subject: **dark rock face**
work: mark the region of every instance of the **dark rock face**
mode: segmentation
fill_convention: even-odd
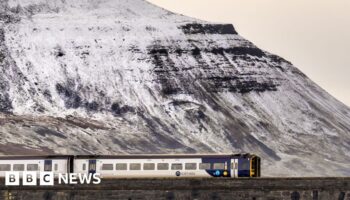
[[[112,113],[116,115],[120,115],[130,112],[135,112],[135,109],[133,107],[126,105],[122,105],[122,106],[118,103],[113,103],[111,107]]]
[[[72,88],[68,86],[68,87],[62,85],[58,83],[57,85],[56,83],[56,89],[57,91],[60,95],[64,101],[67,108],[78,108],[81,106],[82,102],[82,100],[80,96],[79,97],[79,93],[73,90],[72,89]]]
[[[232,24],[199,24],[193,23],[195,24],[187,24],[180,27],[186,35],[187,34],[237,34],[237,33]]]
[[[5,41],[4,30],[0,28],[0,112],[6,113],[10,113],[12,109],[12,104],[8,93],[10,89],[9,84],[8,77],[6,77],[6,70],[10,69],[8,68],[9,63],[7,59],[8,53],[5,43]]]
[[[19,22],[20,18],[19,18],[11,13],[7,12],[3,12],[5,13],[0,13],[0,20],[7,24],[8,23],[15,23]]]
[[[0,112],[7,113],[11,113],[12,107],[11,101],[10,100],[8,94],[0,94]],[[0,87],[3,88],[5,87]]]
[[[36,130],[36,132],[40,135],[44,137],[48,135],[50,135],[61,138],[66,139],[67,139],[66,135],[65,137],[64,134],[60,133],[61,132],[51,130],[44,127],[37,127]]]
[[[74,109],[83,108],[87,110],[89,112],[95,112],[99,111],[100,107],[99,103],[95,100],[89,101],[80,97],[83,95],[82,92],[83,88],[82,87],[78,87],[76,88],[74,83],[68,81],[66,87],[62,84],[58,83],[56,85],[56,90],[59,95],[64,102],[67,109]],[[44,94],[47,98],[51,98],[50,92],[46,91]]]
[[[261,75],[255,72],[238,74],[235,68],[238,67],[242,67],[240,61],[248,62],[248,65],[254,65],[256,60],[268,58],[264,52],[258,48],[248,47],[217,48],[203,49],[196,47],[192,49],[182,49],[155,45],[148,47],[148,53],[154,65],[154,69],[153,71],[158,77],[157,82],[161,84],[163,95],[185,94],[192,94],[198,91],[198,86],[205,85],[210,92],[216,93],[225,91],[237,93],[241,93],[273,91],[276,91],[281,81],[276,78],[263,77],[252,78],[253,75]],[[173,58],[180,59],[186,59],[192,55],[197,63],[198,64],[189,66],[175,64],[178,62]],[[206,57],[216,57],[216,59],[209,62],[203,59]],[[222,65],[229,65],[225,70],[217,70]],[[198,71],[204,69],[206,70],[207,74],[203,74]],[[283,61],[274,57],[271,58],[275,61]],[[169,76],[177,77],[175,79],[170,79]],[[190,84],[195,80],[198,84]],[[257,78],[263,78],[258,81]]]
[[[245,47],[234,47],[232,48],[215,48],[208,50],[212,53],[216,55],[218,54],[222,55],[226,54],[224,53],[230,54],[234,56],[253,56],[261,58],[261,57],[265,56],[265,53],[261,50],[257,48]]]

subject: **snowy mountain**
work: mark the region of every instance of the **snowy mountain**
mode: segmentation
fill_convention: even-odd
[[[232,25],[211,23],[172,13],[142,0],[2,0],[0,5],[0,151],[4,154],[44,154],[51,153],[74,154],[161,153],[207,153],[211,152],[228,153],[251,152],[263,157],[263,174],[270,176],[327,176],[350,175],[350,109],[319,87],[288,61],[260,49],[237,33]]]

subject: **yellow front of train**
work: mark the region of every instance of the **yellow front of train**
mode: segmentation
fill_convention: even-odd
[[[250,177],[259,177],[261,176],[260,161],[260,157],[259,157],[255,155],[251,155],[250,162]]]

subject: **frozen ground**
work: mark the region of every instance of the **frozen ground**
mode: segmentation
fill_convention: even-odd
[[[263,174],[270,176],[350,176],[350,109],[327,93],[286,60],[259,49],[255,45],[238,35],[232,25],[210,23],[172,13],[142,0],[77,0],[73,1],[59,0],[6,0],[0,2],[0,150],[4,154],[43,154],[47,153],[82,154],[151,153],[209,152],[232,153],[248,152],[260,155],[263,159]]]

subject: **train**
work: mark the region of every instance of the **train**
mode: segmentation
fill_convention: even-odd
[[[34,156],[0,156],[0,177],[5,177],[5,173],[9,171],[23,172],[26,171],[41,173],[39,172],[52,172],[56,175],[62,173],[99,174],[101,178],[168,178],[175,177],[179,178],[184,177],[225,177],[229,178],[252,177],[261,177],[260,162],[260,157],[253,154],[187,154],[181,155],[159,154],[137,154],[135,155],[56,155]]]

